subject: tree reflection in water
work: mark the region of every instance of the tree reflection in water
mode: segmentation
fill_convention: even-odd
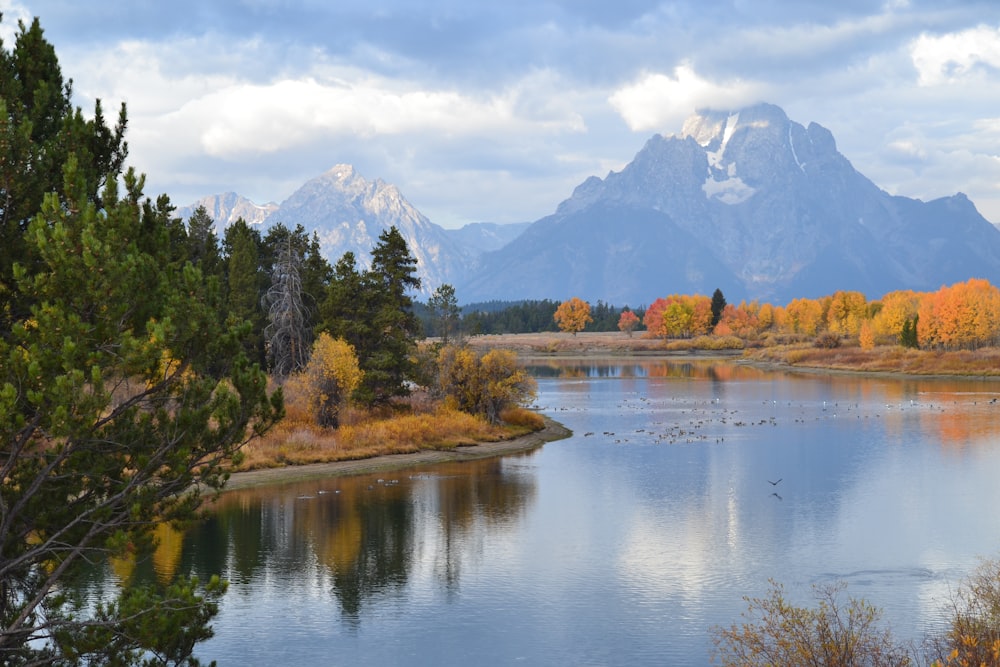
[[[308,563],[321,565],[346,622],[356,623],[367,600],[404,588],[416,561],[433,557],[435,572],[446,590],[457,588],[463,559],[470,555],[464,544],[480,529],[495,531],[520,519],[535,496],[534,476],[518,473],[517,463],[528,455],[446,464],[400,473],[344,477],[224,493],[205,520],[189,530],[185,536],[181,568],[204,577],[220,572],[234,584],[246,584],[263,577],[283,579],[296,576]],[[234,586],[229,594],[239,594],[240,586]]]

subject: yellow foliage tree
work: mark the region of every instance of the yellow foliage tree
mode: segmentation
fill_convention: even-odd
[[[315,414],[317,423],[321,426],[335,428],[339,426],[339,417],[342,407],[347,404],[351,395],[358,387],[363,377],[354,348],[342,338],[335,339],[325,332],[320,334],[314,343],[310,360],[300,375],[300,379],[306,390],[311,411]]]
[[[577,297],[572,298],[560,304],[554,314],[554,319],[562,332],[571,332],[574,336],[585,328],[587,324],[594,320],[591,316],[589,304]]]
[[[651,335],[663,338],[686,338],[710,333],[712,325],[711,299],[703,295],[674,295],[656,299],[646,311],[643,322]]]
[[[836,291],[831,298],[827,313],[827,329],[832,333],[844,336],[853,336],[858,334],[862,322],[867,318],[868,306],[866,298],[863,293],[855,291]]]
[[[786,316],[786,326],[794,333],[799,333],[809,335],[817,335],[823,319],[823,305],[821,301],[804,298],[792,300],[785,308]]]
[[[859,341],[860,347],[864,350],[872,350],[875,346],[875,340],[874,329],[870,320],[864,320],[861,324],[859,332]]]
[[[492,423],[499,423],[501,413],[508,408],[526,404],[535,396],[536,382],[524,369],[519,367],[515,353],[504,350],[492,350],[480,356],[468,347],[447,346],[441,349],[438,361],[438,388],[450,406],[468,413],[481,416]]]
[[[880,308],[873,318],[872,325],[876,338],[888,341],[899,341],[904,325],[908,322],[912,322],[917,315],[920,295],[910,290],[901,290],[888,293],[882,297]]]

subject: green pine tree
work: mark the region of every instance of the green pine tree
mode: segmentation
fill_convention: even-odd
[[[356,395],[365,404],[385,404],[395,397],[409,395],[407,382],[416,376],[417,370],[415,358],[416,340],[419,333],[419,321],[413,311],[412,291],[419,289],[421,283],[416,274],[417,263],[398,229],[394,226],[380,234],[378,243],[372,251],[372,267],[362,275],[362,289],[365,294],[364,302],[369,310],[371,335],[363,353],[359,350],[359,358],[365,375]]]
[[[37,20],[28,28],[21,26],[13,52],[0,51],[0,365],[0,635],[0,664],[139,664],[152,651],[178,665],[189,660],[195,644],[205,637],[224,584],[180,579],[164,589],[125,589],[117,600],[94,608],[74,606],[63,583],[86,563],[148,546],[156,523],[192,519],[203,495],[221,487],[242,442],[267,428],[281,413],[280,394],[268,397],[264,373],[240,354],[242,328],[220,327],[218,292],[188,258],[187,237],[165,196],[152,201],[143,195],[143,178],[130,170],[123,174],[125,109],[113,131],[105,125],[99,104],[90,122],[70,106],[70,87],[63,82],[53,48],[45,42]]]
[[[279,397],[267,397],[264,373],[241,358],[237,331],[219,329],[217,307],[206,298],[205,280],[196,266],[162,263],[162,254],[143,251],[139,239],[150,212],[163,219],[161,206],[135,206],[142,180],[130,172],[125,175],[126,195],[120,199],[113,181],[102,192],[102,210],[89,200],[84,178],[73,155],[67,163],[63,196],[50,195],[26,232],[26,245],[37,261],[13,268],[17,288],[32,305],[29,315],[15,323],[0,346],[0,498],[0,662],[30,661],[46,650],[71,651],[93,644],[93,633],[111,633],[115,641],[103,645],[128,665],[145,650],[172,639],[152,630],[131,636],[138,610],[126,590],[119,606],[88,614],[87,609],[74,609],[60,593],[59,582],[99,554],[116,555],[148,543],[156,522],[190,520],[205,492],[220,488],[227,477],[223,466],[237,456],[240,445],[273,422],[280,413]],[[177,594],[199,598],[179,619],[183,632],[199,638],[213,596],[195,594],[182,582]],[[226,376],[211,375],[212,361],[222,356],[233,360]],[[32,640],[50,639],[48,649]]]

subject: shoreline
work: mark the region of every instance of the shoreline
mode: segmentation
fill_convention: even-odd
[[[541,430],[508,440],[459,446],[449,450],[426,450],[405,454],[393,454],[353,460],[287,466],[232,473],[222,492],[243,490],[251,488],[335,477],[358,475],[439,463],[469,461],[531,451],[547,443],[571,437],[572,432],[561,424],[547,417],[545,427]]]
[[[742,350],[678,350],[650,349],[641,345],[629,346],[607,346],[607,341],[595,340],[604,335],[594,335],[590,341],[582,334],[576,345],[547,349],[539,345],[536,336],[521,334],[503,334],[479,337],[479,346],[506,349],[517,352],[521,363],[542,363],[553,360],[569,360],[590,361],[601,358],[620,360],[630,358],[640,360],[719,360],[758,368],[765,371],[819,375],[854,375],[873,378],[937,380],[956,379],[1000,383],[1000,376],[933,373],[926,374],[892,370],[852,369],[818,366],[794,365],[776,361],[745,358]],[[232,473],[222,492],[341,476],[351,476],[439,463],[469,461],[531,451],[547,443],[570,437],[573,433],[561,424],[545,416],[545,427],[539,431],[508,440],[457,446],[449,450],[426,450],[405,454],[394,454],[335,462],[285,466]]]

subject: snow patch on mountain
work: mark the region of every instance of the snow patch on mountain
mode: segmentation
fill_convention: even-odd
[[[756,190],[748,185],[740,178],[734,175],[722,180],[717,180],[710,174],[701,187],[707,198],[716,200],[724,204],[733,205],[745,202],[755,194]],[[735,168],[729,171],[734,172]]]

